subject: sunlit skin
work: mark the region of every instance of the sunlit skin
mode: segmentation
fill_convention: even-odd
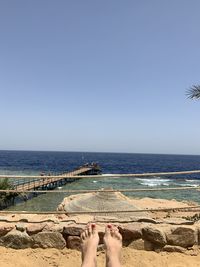
[[[81,267],[96,267],[97,265],[96,254],[97,256],[97,249],[99,241],[99,237],[97,229],[96,224],[89,224],[85,229],[81,235],[82,257],[82,263]],[[104,241],[106,252],[106,267],[121,267],[120,260],[121,251],[122,245],[122,237],[120,233],[119,232],[118,228],[110,224],[106,226],[105,230]]]

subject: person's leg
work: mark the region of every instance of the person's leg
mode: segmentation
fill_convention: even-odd
[[[122,244],[122,237],[120,233],[119,232],[118,228],[117,228],[112,225],[107,225],[105,230],[104,243],[106,247],[106,267],[121,267],[120,260]]]
[[[99,236],[95,224],[89,224],[86,228],[81,235],[81,239],[82,255],[82,263],[81,267],[96,267],[96,258],[97,248],[99,241]]]

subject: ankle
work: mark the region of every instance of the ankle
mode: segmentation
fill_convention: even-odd
[[[106,258],[107,262],[113,261],[117,261],[120,262],[121,254],[121,253],[114,251],[110,250],[112,251],[107,251],[106,254]]]
[[[118,249],[110,247],[111,248],[107,248],[106,251],[106,257],[110,258],[114,258],[112,257],[116,258],[120,258],[121,254],[121,249]]]
[[[86,256],[83,260],[81,267],[83,267],[96,266],[97,260],[96,262],[96,257],[88,257]]]
[[[106,255],[106,266],[109,267],[114,267],[112,266],[117,267],[121,267],[120,259],[119,255]]]

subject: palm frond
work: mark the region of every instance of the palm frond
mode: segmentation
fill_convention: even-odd
[[[188,89],[186,93],[187,97],[191,99],[200,99],[200,85],[194,85]]]

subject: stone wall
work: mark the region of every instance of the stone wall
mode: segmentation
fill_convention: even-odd
[[[59,217],[53,216],[50,217],[32,216],[25,215],[20,217],[12,216],[0,216],[0,245],[16,249],[33,248],[53,248],[62,249],[66,247],[72,249],[80,249],[80,235],[86,225],[89,221],[96,222],[99,228],[100,244],[100,248],[102,248],[104,231],[107,221],[113,222],[112,221],[112,218],[104,218],[88,216],[80,217],[68,217],[64,215]],[[114,222],[113,223],[118,226],[123,238],[123,245],[131,247],[140,250],[147,250],[159,252],[161,251],[176,252],[181,252],[185,253],[192,250],[200,245],[200,223],[179,219],[161,220],[157,221],[145,218],[140,218],[135,221],[125,222]]]

